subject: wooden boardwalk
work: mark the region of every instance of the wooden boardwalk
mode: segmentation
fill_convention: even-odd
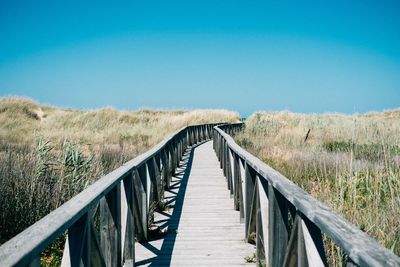
[[[177,131],[149,150],[102,177],[70,200],[4,244],[0,248],[0,266],[40,266],[40,254],[57,238],[68,232],[61,266],[119,266],[132,267],[135,260],[136,266],[233,266],[256,265],[245,261],[246,257],[254,259],[256,253],[259,266],[328,266],[323,239],[324,234],[344,253],[341,258],[347,266],[400,266],[400,258],[391,251],[383,247],[361,230],[312,197],[281,174],[236,144],[232,136],[245,126],[240,124],[208,124],[187,126]],[[257,246],[246,243],[244,239],[256,241]],[[170,188],[164,193],[161,189],[165,184]],[[236,207],[240,208],[240,212],[234,210],[234,198]],[[162,210],[153,212],[156,205]],[[140,244],[134,240],[148,240]],[[149,221],[154,221],[154,225],[148,225]],[[233,186],[228,191],[228,183]]]
[[[227,184],[219,163],[212,146],[212,140],[187,151],[183,158],[177,171],[177,175],[173,177],[170,190],[165,193],[165,199],[170,207],[164,212],[156,212],[154,221],[162,231],[156,231],[151,236],[151,241],[141,244],[136,242],[135,253],[137,266],[234,266],[255,265],[246,262],[245,257],[253,255],[256,247],[244,241],[245,232],[244,225],[239,222],[239,212],[233,209],[233,201],[227,188]]]

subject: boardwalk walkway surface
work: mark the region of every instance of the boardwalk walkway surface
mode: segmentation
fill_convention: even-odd
[[[233,201],[230,197],[226,181],[212,146],[212,140],[188,150],[184,156],[177,171],[177,175],[173,177],[170,190],[165,193],[165,199],[170,207],[163,211],[155,213],[154,223],[163,231],[152,235],[152,240],[146,243],[136,243],[135,253],[137,266],[248,266],[254,265],[246,262],[245,257],[253,255],[256,248],[252,245],[244,242],[244,225],[239,223],[239,213],[233,209]]]

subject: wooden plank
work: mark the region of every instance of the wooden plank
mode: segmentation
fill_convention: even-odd
[[[133,193],[134,195],[133,177],[128,177],[123,180],[123,186],[120,188],[123,189],[121,193],[121,197],[123,205],[121,203],[121,212],[124,216],[121,216],[122,244],[122,257],[125,267],[133,267],[135,260],[135,235],[134,200]]]
[[[234,197],[233,195],[234,201],[234,206],[235,210],[240,211],[240,205],[241,199],[240,195],[241,185],[239,161],[237,155],[233,153],[232,154],[233,158],[234,176]]]
[[[288,213],[286,199],[277,191],[274,188],[271,184],[268,184],[269,210],[269,253],[268,251],[269,264],[272,266],[282,266],[288,242],[288,234],[287,225]]]
[[[240,173],[239,171],[240,177],[239,182],[240,192],[239,190],[240,196],[240,221],[244,223],[245,221],[246,207],[245,202],[246,204],[246,195],[245,191],[246,187],[246,176],[245,167],[245,162],[240,159],[239,158],[239,163]]]
[[[294,220],[288,245],[286,251],[283,266],[288,267],[300,267],[315,266],[313,265],[309,265],[307,258],[306,250],[304,242],[304,238],[302,228],[300,215],[296,214]]]
[[[89,254],[88,256],[90,260],[90,262],[89,266],[100,267],[106,267],[103,252],[101,248],[100,242],[96,232],[96,230],[94,226],[92,220],[89,225],[88,233],[90,236],[88,237],[89,243],[88,248]]]
[[[112,267],[121,266],[122,263],[121,254],[122,256],[121,241],[121,192],[120,185],[118,185],[110,192],[100,201],[100,241],[106,265]]]
[[[254,186],[252,195],[251,199],[252,199],[251,203],[249,207],[250,213],[249,212],[246,222],[247,220],[246,226],[245,224],[246,230],[246,238],[247,242],[255,244],[256,242],[257,235],[256,230],[257,218],[257,214],[259,207],[258,202],[259,204],[258,192],[257,183],[255,183]]]
[[[169,164],[168,153],[166,149],[163,149],[161,152],[162,171],[163,176],[162,181],[163,179],[163,187],[164,189],[168,189],[169,188],[171,176],[169,168]]]
[[[301,227],[302,233],[304,240],[306,255],[309,265],[310,266],[314,266],[318,267],[327,266],[327,262],[324,249],[322,237],[320,230],[311,222],[305,218],[301,218]]]
[[[135,228],[137,239],[141,241],[147,240],[148,236],[148,228],[147,205],[147,184],[146,186],[147,178],[143,177],[144,173],[143,166],[142,169],[133,171],[134,193],[134,206]]]
[[[268,190],[268,183],[264,180],[260,180],[258,177],[257,179],[259,198],[259,205],[260,203],[259,211],[260,221],[261,225],[259,224],[256,229],[263,228],[259,230],[262,235],[262,243],[263,247],[264,257],[263,258],[261,254],[258,258],[265,261],[265,265],[268,266],[269,262],[268,260],[269,242],[269,209],[268,211],[269,206],[267,194]],[[256,246],[259,246],[258,242]]]
[[[178,187],[173,187],[174,195],[166,191],[166,196],[176,196],[176,201],[172,202],[176,205],[175,209],[170,209],[162,213],[156,213],[154,221],[160,225],[165,224],[166,235],[143,244],[136,243],[136,264],[168,266],[209,265],[215,266],[222,265],[228,266],[243,265],[256,265],[246,263],[245,256],[251,256],[255,251],[255,246],[245,242],[244,227],[238,220],[239,213],[232,208],[233,201],[230,197],[230,192],[226,188],[226,181],[215,154],[212,150],[212,142],[207,142],[193,148],[193,153],[187,152],[179,166],[187,168],[185,173],[172,178],[172,184],[178,183]]]
[[[69,228],[64,250],[61,266],[65,266],[65,267],[69,266],[76,267],[80,266],[82,261],[82,255],[84,250],[86,237],[88,218],[88,214],[86,213]],[[87,262],[85,263],[87,267],[88,266]]]
[[[28,267],[40,267],[41,265],[40,260],[40,256],[35,256],[37,257],[34,257],[32,261],[29,263]]]
[[[228,172],[229,180],[228,178],[229,184],[229,186],[231,197],[233,197],[235,189],[234,178],[234,161],[232,153],[228,148],[228,161],[229,167]]]
[[[245,191],[244,189],[245,195],[245,204],[244,202],[245,208],[245,229],[246,237],[248,238],[251,219],[255,213],[253,212],[252,214],[252,203],[256,196],[255,195],[256,191],[255,190],[255,184],[256,174],[254,171],[249,165],[245,164]]]

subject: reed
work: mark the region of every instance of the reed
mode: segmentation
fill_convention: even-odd
[[[149,110],[140,110],[135,112],[119,111],[112,108],[85,111],[81,110],[63,109],[41,105],[29,99],[12,97],[14,98],[0,98],[0,233],[0,244],[9,239],[53,210],[105,174],[118,167],[128,160],[147,150],[169,134],[186,125],[217,122],[236,122],[239,118],[238,114],[224,110],[157,111]]]
[[[242,146],[287,177],[315,197],[342,215],[396,254],[400,255],[400,147],[400,109],[378,113],[357,114],[350,116],[338,114],[309,115],[286,112],[261,112],[253,114],[246,122],[246,130],[236,137],[236,141]],[[343,256],[339,249],[326,238],[326,246],[330,259],[330,263],[335,266],[340,265]]]

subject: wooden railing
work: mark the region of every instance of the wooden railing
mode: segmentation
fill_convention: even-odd
[[[100,179],[83,191],[39,221],[0,247],[0,266],[40,266],[40,255],[57,237],[67,235],[62,261],[62,266],[123,266],[134,266],[135,258],[134,244],[135,240],[144,241],[148,238],[148,227],[152,219],[152,210],[163,197],[164,188],[168,188],[172,177],[186,148],[199,142],[212,138],[213,127],[218,124],[208,124],[204,125],[190,126],[185,127],[171,135],[149,151],[137,157]]]
[[[333,241],[346,255],[346,266],[400,266],[400,258],[379,244],[373,239],[352,224],[312,197],[282,175],[239,146],[228,133],[235,132],[240,125],[222,125],[215,127],[214,136],[214,146],[228,183],[228,187],[234,200],[234,208],[240,211],[240,218],[245,224],[245,236],[247,241],[256,243],[258,261],[260,265],[269,266],[327,266],[327,262],[323,242],[323,234]]]

